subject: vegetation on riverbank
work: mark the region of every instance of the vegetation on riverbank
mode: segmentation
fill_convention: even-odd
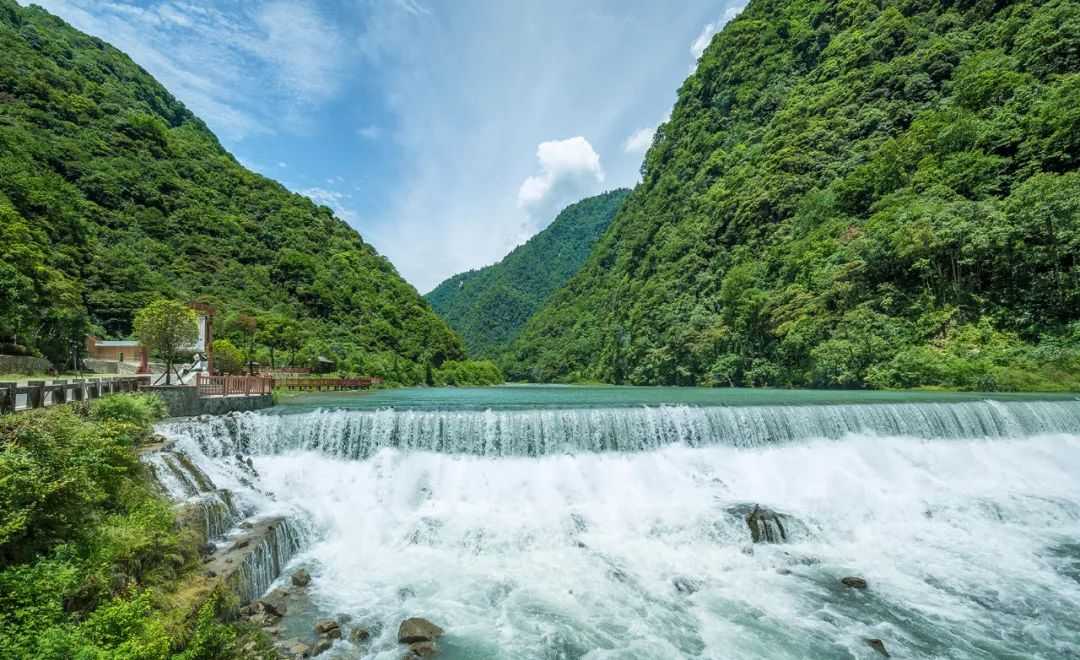
[[[70,658],[117,658],[205,660],[256,654],[263,642],[217,620],[224,598],[214,594],[201,606],[203,579],[195,538],[176,526],[173,505],[156,493],[135,449],[150,438],[152,422],[165,412],[161,400],[149,395],[113,395],[86,405],[74,404],[0,417],[0,657],[66,660]],[[241,643],[250,650],[240,653]]]
[[[670,120],[660,127],[642,168],[643,177],[580,272],[530,320],[512,348],[509,378],[539,381],[600,380],[613,383],[703,385],[1056,390],[1080,388],[1080,5],[1066,0],[995,3],[821,3],[808,0],[754,0],[715,37],[681,90]]]
[[[461,341],[384,258],[327,208],[241,166],[199,119],[129,58],[101,40],[82,34],[37,6],[21,7],[13,0],[0,1],[0,171],[0,340],[42,353],[62,369],[87,332],[114,339],[130,336],[135,311],[162,297],[185,302],[198,298],[219,308],[221,337],[250,339],[270,355],[277,351],[308,362],[325,355],[348,371],[381,376],[412,384],[422,383],[427,366],[465,357]]]

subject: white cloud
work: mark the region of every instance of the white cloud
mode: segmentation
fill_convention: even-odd
[[[372,124],[361,128],[357,130],[357,134],[364,139],[372,141],[376,140],[382,135],[382,130],[376,125]]]
[[[690,46],[690,51],[696,61],[700,58],[711,42],[714,35],[720,31],[727,23],[738,15],[745,6],[745,3],[731,6],[726,9],[722,17],[717,21],[706,24],[699,35]]]
[[[630,135],[626,140],[624,144],[624,151],[627,153],[642,153],[648,150],[651,145],[656,131],[656,127],[647,127],[639,129]]]
[[[298,193],[308,197],[317,204],[331,208],[339,218],[354,226],[359,220],[358,214],[353,211],[349,206],[352,195],[331,189],[316,187],[312,187],[298,191]]]
[[[536,155],[540,165],[540,173],[526,178],[520,186],[518,194],[518,207],[528,210],[546,206],[545,202],[554,194],[565,188],[587,188],[604,182],[604,175],[599,156],[585,137],[577,136],[569,139],[542,142],[538,146]]]

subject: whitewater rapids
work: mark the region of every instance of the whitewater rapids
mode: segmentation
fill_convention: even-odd
[[[575,439],[549,421],[577,416],[578,434],[597,411],[547,411],[546,431],[526,431],[498,419],[500,412],[323,412],[294,415],[241,415],[228,419],[166,427],[184,451],[207,469],[235,451],[252,454],[260,488],[275,494],[275,506],[303,513],[320,537],[293,562],[313,571],[312,596],[321,616],[346,613],[375,633],[364,647],[341,641],[329,652],[343,658],[400,658],[396,622],[421,615],[446,628],[441,658],[877,658],[866,639],[881,639],[894,658],[1080,658],[1080,435],[1074,429],[1080,404],[1061,402],[1014,411],[997,404],[921,404],[922,411],[854,410],[779,411],[760,441],[728,442],[715,421],[734,411],[630,409],[611,414],[618,424],[635,424],[633,416],[683,416],[638,427],[632,441],[625,428]],[[742,513],[752,503],[789,515],[788,543],[752,545]],[[358,418],[379,415],[395,429],[378,442]],[[444,416],[421,434],[406,435],[416,424],[398,415]],[[842,587],[840,577],[863,576],[871,586],[863,592]],[[446,444],[474,433],[472,451]],[[624,439],[621,447],[590,444],[603,437]],[[813,427],[807,416],[834,421]]]

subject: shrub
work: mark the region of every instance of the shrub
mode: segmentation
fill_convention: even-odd
[[[90,417],[95,420],[124,422],[145,427],[167,416],[167,405],[155,394],[115,394],[104,397],[93,402],[90,407]]]

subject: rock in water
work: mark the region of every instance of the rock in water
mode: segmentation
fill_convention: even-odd
[[[304,569],[298,569],[291,577],[292,584],[299,587],[305,587],[311,582],[311,575]]]
[[[841,578],[841,583],[849,588],[862,589],[866,589],[868,585],[867,581],[861,577],[850,576]]]
[[[425,641],[423,642],[417,642],[409,645],[409,652],[405,657],[409,659],[418,658],[426,658],[435,657],[438,653],[438,649],[437,644],[433,641]]]
[[[316,633],[320,635],[331,635],[332,631],[337,631],[340,638],[340,626],[338,622],[330,619],[325,620],[321,620],[316,623],[314,627]]]
[[[359,627],[357,628],[353,628],[350,633],[349,638],[354,644],[365,641],[370,638],[370,633],[368,629]]]
[[[781,515],[773,511],[755,505],[753,510],[747,515],[746,520],[754,543],[781,543],[787,541],[787,534],[784,527]]]
[[[682,576],[678,576],[672,579],[672,583],[677,591],[684,594],[692,594],[701,589],[701,583],[698,579]]]
[[[891,657],[889,653],[885,647],[883,641],[880,639],[865,639],[867,644],[881,655],[885,657]]]
[[[280,646],[286,656],[292,658],[305,658],[311,656],[311,647],[300,640],[293,639],[282,643]]]
[[[404,644],[413,644],[419,642],[431,642],[444,634],[444,630],[438,626],[425,619],[417,617],[413,617],[405,620],[400,624],[398,634],[398,642]]]
[[[314,657],[321,654],[328,650],[332,647],[333,643],[331,639],[324,638],[317,641],[310,654]]]

